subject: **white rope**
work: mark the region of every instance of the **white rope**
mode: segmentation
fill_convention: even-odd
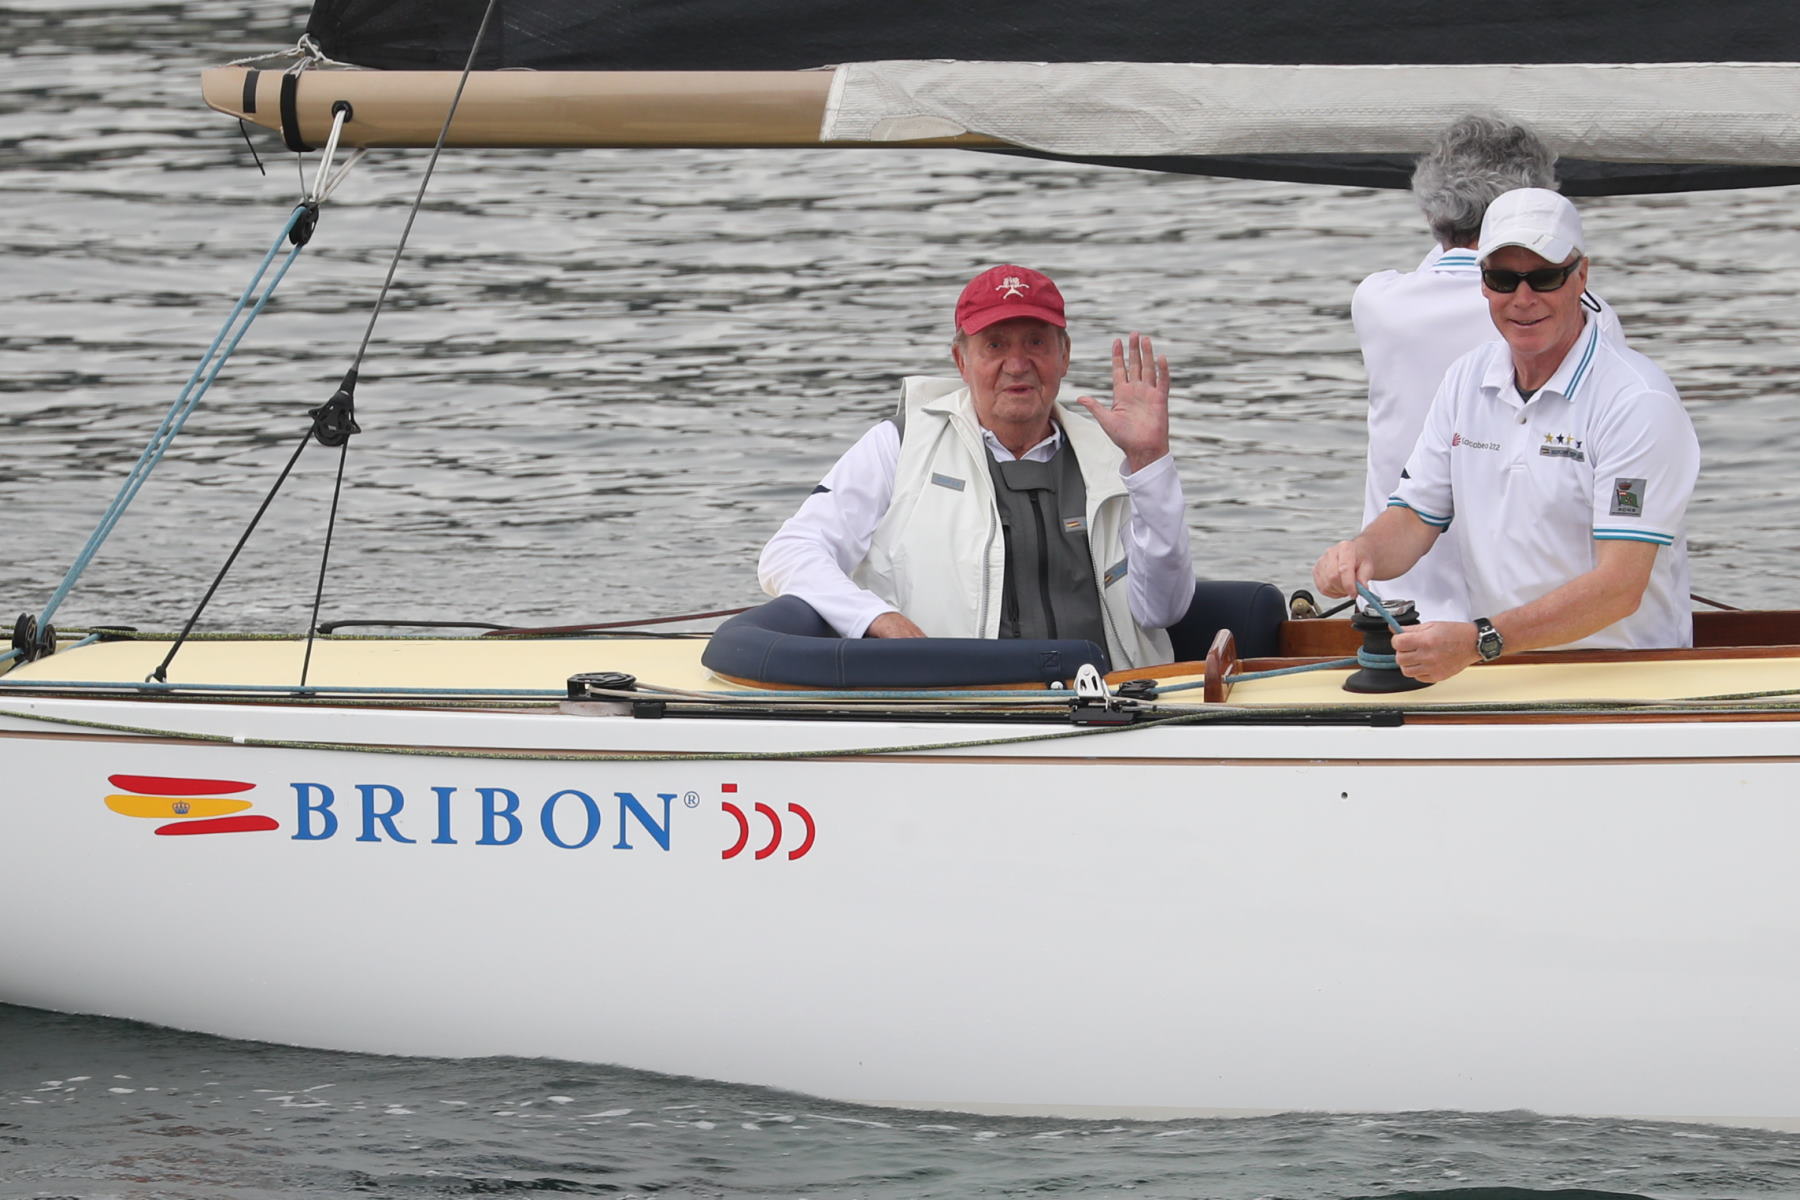
[[[316,198],[321,203],[328,199],[342,181],[367,153],[367,148],[359,147],[347,158],[343,164],[325,185]]]
[[[299,47],[291,47],[284,50],[273,50],[229,61],[225,65],[229,67],[246,66],[277,60],[301,56],[305,52]]]
[[[294,46],[283,50],[273,50],[229,61],[225,66],[246,66],[258,63],[291,58],[303,60],[302,69],[309,67],[324,67],[347,70],[362,70],[366,69],[352,64],[333,59],[326,55],[310,34],[303,34]]]
[[[308,203],[321,203],[329,191],[327,179],[334,160],[342,129],[349,114],[348,106],[341,102],[334,106],[332,127],[322,153],[312,185],[305,197]],[[341,179],[340,175],[330,181],[332,187]]]

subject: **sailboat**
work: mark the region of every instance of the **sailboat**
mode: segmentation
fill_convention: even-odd
[[[57,632],[51,608],[20,618],[0,676],[0,737],[12,781],[0,818],[0,923],[0,1001],[133,1018],[228,1036],[396,1054],[553,1056],[781,1087],[840,1099],[952,1109],[1119,1114],[1454,1108],[1793,1122],[1800,1056],[1786,1030],[1800,996],[1800,892],[1787,861],[1800,830],[1800,612],[1696,613],[1694,650],[1519,654],[1422,691],[1345,691],[1366,633],[1343,621],[1297,619],[1269,584],[1208,580],[1171,666],[1119,673],[1083,646],[886,647],[835,640],[803,607],[778,600],[696,637],[593,627],[448,636],[140,637],[121,629]],[[1666,23],[1531,4],[1474,28],[1424,31],[1411,4],[1205,13],[1067,4],[1030,21],[923,5],[904,24],[829,2],[795,5],[773,47],[739,28],[740,6],[320,2],[298,55],[206,71],[206,102],[321,153],[390,146],[920,145],[1308,182],[1394,184],[1445,115],[1484,101],[1532,121],[1565,153],[1566,191],[1583,194],[1800,181],[1800,16],[1668,10]],[[354,435],[353,378],[322,408],[316,439],[330,447]],[[64,888],[67,846],[79,847],[82,889]]]

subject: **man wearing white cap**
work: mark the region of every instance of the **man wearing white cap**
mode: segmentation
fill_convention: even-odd
[[[1179,477],[1168,449],[1168,365],[1138,333],[1113,343],[1111,405],[1083,396],[1074,404],[1056,402],[1072,354],[1061,293],[1050,278],[1027,268],[1004,264],[984,271],[966,285],[957,303],[951,353],[960,378],[908,377],[897,417],[877,424],[846,452],[762,551],[758,577],[769,595],[799,595],[842,636],[1085,638],[1105,648],[1114,670],[1169,662],[1173,655],[1165,629],[1186,614],[1195,586]]]
[[[1435,391],[1450,365],[1469,350],[1499,338],[1481,290],[1476,250],[1484,211],[1497,196],[1518,187],[1554,187],[1556,154],[1522,123],[1471,113],[1449,124],[1415,162],[1410,188],[1435,241],[1415,270],[1382,270],[1363,279],[1352,296],[1351,313],[1368,380],[1368,443],[1362,523],[1369,523],[1385,509],[1424,424]],[[1412,569],[1388,583],[1387,594],[1412,600],[1424,620],[1470,620],[1457,540],[1442,537]],[[1612,308],[1590,292],[1582,301],[1602,324],[1602,336],[1624,338]]]
[[[1568,199],[1546,189],[1522,188],[1501,195],[1486,212],[1477,249],[1484,295],[1503,341],[1471,350],[1447,371],[1389,507],[1355,538],[1331,547],[1314,565],[1315,584],[1328,596],[1351,595],[1360,583],[1390,579],[1411,567],[1442,534],[1459,540],[1475,620],[1428,621],[1393,639],[1398,665],[1410,677],[1433,683],[1507,652],[1556,647],[1653,648],[1692,644],[1684,514],[1699,468],[1698,442],[1674,387],[1653,362],[1608,337],[1580,300],[1588,275],[1580,217]]]

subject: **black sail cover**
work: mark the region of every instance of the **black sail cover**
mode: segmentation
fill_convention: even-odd
[[[1173,62],[1289,65],[1800,62],[1800,4],[1748,0],[1522,0],[1480,6],[1437,0],[1041,0],[1033,4],[985,5],[959,0],[906,0],[888,5],[852,0],[494,0],[494,16],[474,64],[479,69],[690,71],[792,70],[877,60],[934,59],[1017,62]],[[316,0],[307,31],[329,58],[359,66],[395,70],[461,70],[489,0]],[[1206,174],[1373,186],[1406,187],[1410,155],[1265,154],[1080,160]],[[1800,166],[1624,163],[1563,159],[1557,167],[1566,193],[1586,195],[1752,186],[1800,181]]]

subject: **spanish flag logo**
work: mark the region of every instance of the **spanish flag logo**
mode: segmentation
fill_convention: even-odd
[[[279,823],[269,816],[246,812],[254,802],[239,795],[255,789],[251,782],[227,780],[119,774],[109,776],[109,783],[120,791],[105,797],[105,805],[114,812],[128,817],[168,821],[153,831],[160,836],[175,836],[277,830]]]

